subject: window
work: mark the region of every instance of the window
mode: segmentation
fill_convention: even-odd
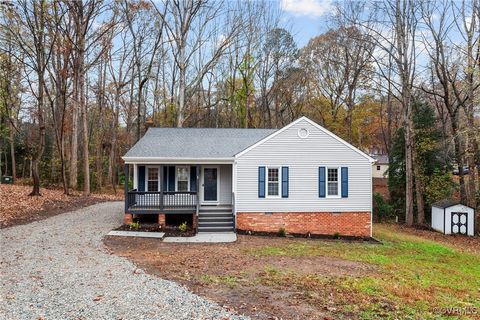
[[[327,175],[327,195],[330,196],[338,196],[339,194],[339,189],[338,168],[328,168]]]
[[[185,192],[189,191],[189,175],[190,177],[189,171],[189,167],[182,166],[178,166],[180,167],[177,167],[176,178],[177,185],[175,190]]]
[[[267,173],[268,180],[267,181],[267,195],[271,197],[278,197],[280,194],[280,177],[279,168],[268,168]]]
[[[152,168],[148,168],[147,185],[147,191],[159,191],[159,170],[158,168],[150,167]]]
[[[375,166],[377,167],[377,171],[380,171],[381,170],[381,166],[379,165]]]

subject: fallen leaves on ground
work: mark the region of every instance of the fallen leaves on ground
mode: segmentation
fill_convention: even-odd
[[[88,197],[78,195],[65,195],[62,189],[49,189],[41,188],[41,196],[29,196],[32,186],[10,185],[1,184],[0,187],[0,227],[5,227],[13,224],[17,221],[32,221],[41,216],[49,216],[53,213],[60,213],[86,205],[92,204],[97,202],[106,201],[123,200],[122,195],[100,194],[93,194]]]

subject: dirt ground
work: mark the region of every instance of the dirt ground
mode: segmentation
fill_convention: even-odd
[[[105,201],[114,201],[123,199],[122,194],[115,195],[101,194],[93,194],[89,197],[85,197],[80,195],[65,195],[61,189],[47,189],[41,188],[41,192],[42,196],[29,196],[32,186],[10,185],[1,184],[0,189],[0,229],[15,225],[24,224],[44,219],[52,216],[71,211]]]
[[[329,279],[340,278],[347,275],[353,277],[375,272],[375,268],[371,265],[324,256],[302,257],[300,265],[297,258],[286,256],[256,256],[247,252],[267,246],[283,246],[301,241],[320,241],[315,240],[280,238],[270,238],[239,235],[237,243],[225,244],[180,244],[164,243],[154,239],[106,237],[104,241],[106,245],[113,253],[130,258],[141,268],[162,278],[180,282],[199,295],[205,296],[230,309],[260,319],[334,319],[328,296],[335,293],[335,285],[325,285],[321,303],[312,304],[311,297],[305,294],[304,288],[300,290],[275,278],[278,271],[292,270],[292,277],[322,277],[327,274]]]

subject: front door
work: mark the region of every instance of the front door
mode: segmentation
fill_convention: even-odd
[[[209,202],[213,203],[218,202],[218,167],[203,167],[203,201],[208,203]]]

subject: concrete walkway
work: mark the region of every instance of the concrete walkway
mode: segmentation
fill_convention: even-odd
[[[235,233],[231,232],[232,233],[198,233],[192,237],[167,237],[163,239],[163,242],[176,243],[223,243],[234,242],[238,239]]]

